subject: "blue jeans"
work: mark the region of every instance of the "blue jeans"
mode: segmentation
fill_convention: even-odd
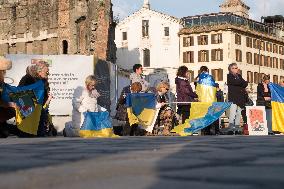
[[[236,104],[232,104],[230,108],[229,124],[229,126],[228,130],[232,131],[235,130],[239,130],[240,126],[240,122],[242,109],[238,106]]]

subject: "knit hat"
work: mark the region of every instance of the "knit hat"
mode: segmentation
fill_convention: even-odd
[[[0,56],[0,70],[8,70],[12,68],[12,62],[9,60],[5,58]]]

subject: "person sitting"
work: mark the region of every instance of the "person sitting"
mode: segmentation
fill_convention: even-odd
[[[85,79],[85,87],[80,86],[76,88],[73,95],[72,104],[73,108],[72,113],[72,122],[70,125],[66,125],[64,130],[63,131],[64,136],[71,137],[79,137],[79,132],[84,120],[84,112],[97,112],[101,110],[105,111],[105,109],[101,107],[97,104],[97,99],[100,95],[95,88],[96,84],[96,81],[95,76],[91,75]]]
[[[155,126],[153,130],[153,134],[156,135],[158,134],[158,127],[162,125],[164,126],[162,134],[168,136],[166,135],[170,135],[170,131],[173,129],[174,125],[174,114],[175,114],[171,107],[168,105],[166,104],[170,101],[168,101],[167,93],[170,87],[168,82],[164,82],[164,81],[158,84],[156,88],[157,92],[157,108],[160,108]]]
[[[14,117],[15,117],[15,112],[16,104],[12,102],[7,103],[2,100],[2,93],[5,87],[4,76],[5,78],[6,70],[7,70],[11,69],[12,65],[12,63],[11,61],[4,58],[0,58],[0,113],[0,138],[5,138],[9,136],[9,129],[7,125],[6,121]]]
[[[56,136],[57,132],[51,121],[48,108],[51,101],[53,97],[50,91],[48,80],[49,70],[49,66],[47,62],[43,61],[40,61],[35,64],[28,66],[26,70],[26,75],[22,77],[20,81],[18,86],[27,86],[35,83],[40,80],[43,81],[44,85],[44,95],[43,108],[41,114],[38,130],[37,137],[42,137],[52,135]]]

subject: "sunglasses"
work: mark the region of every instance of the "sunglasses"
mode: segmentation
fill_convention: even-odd
[[[234,69],[238,69],[238,67],[234,67],[236,68],[231,68]]]

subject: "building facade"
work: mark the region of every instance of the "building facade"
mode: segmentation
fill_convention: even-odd
[[[134,64],[142,64],[145,69],[144,73],[151,78],[148,78],[153,86],[159,77],[163,77],[163,73],[169,76],[171,84],[174,84],[174,78],[176,73],[176,69],[179,65],[179,40],[178,33],[181,28],[180,20],[174,17],[155,11],[150,8],[150,4],[148,0],[145,0],[142,8],[119,23],[116,28],[116,37],[115,41],[117,48],[117,65],[124,69],[131,70]],[[156,74],[161,73],[162,75]]]
[[[0,2],[0,55],[11,54],[48,54],[52,55],[61,54],[72,54],[97,55],[100,59],[114,62],[115,58],[114,29],[115,25],[113,22],[112,5],[110,0],[48,0],[5,0]]]
[[[249,88],[256,93],[256,87],[264,74],[270,75],[271,81],[277,83],[284,78],[284,38],[278,35],[280,28],[273,27],[250,19],[243,15],[238,15],[223,10],[223,12],[217,13],[183,18],[185,27],[179,32],[180,40],[180,64],[188,66],[191,71],[191,77],[192,81],[198,75],[198,71],[201,66],[207,66],[215,79],[222,86],[227,81],[228,65],[231,63],[237,63],[241,71],[242,77],[250,83]],[[229,10],[234,10],[234,5],[238,11],[241,3],[243,8],[248,7],[244,5],[242,1],[233,0],[224,2]]]

